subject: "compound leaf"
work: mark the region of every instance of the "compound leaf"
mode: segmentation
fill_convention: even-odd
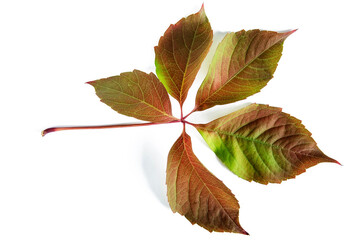
[[[230,190],[218,179],[203,166],[199,161],[193,152],[190,138],[184,131],[177,141],[173,145],[168,156],[167,171],[167,175],[166,179],[168,200],[173,212],[177,212],[186,217],[192,224],[196,223],[209,231],[228,232],[247,234],[240,225],[238,220],[239,210],[239,205],[237,200]]]
[[[217,105],[230,103],[244,99],[260,91],[268,82],[272,78],[282,54],[283,43],[286,38],[295,31],[280,33],[269,31],[253,30],[243,31],[228,33],[218,46],[206,76],[202,84],[199,89],[196,97],[195,110],[201,111]]]
[[[163,83],[170,95],[180,102],[181,107],[186,98],[188,91],[191,86],[202,63],[212,43],[213,33],[208,19],[202,6],[201,10],[197,13],[182,19],[174,25],[172,24],[166,31],[159,41],[158,46],[155,47],[155,57],[156,72],[161,82]]]
[[[154,122],[169,122],[177,119],[172,116],[171,103],[167,92],[163,85],[153,73],[147,74],[139,70],[135,70],[132,72],[121,73],[120,75],[94,81],[87,82],[95,88],[97,96],[106,104],[119,113],[142,120]]]
[[[331,162],[338,163],[337,161],[325,155],[317,146],[316,142],[312,139],[311,134],[302,124],[301,121],[281,111],[282,109],[259,104],[252,104],[242,109],[215,120],[206,124],[195,125],[211,149],[215,152],[218,157],[230,170],[243,179],[250,181],[255,181],[263,184],[272,183],[278,183],[302,173],[308,168],[322,162]]]

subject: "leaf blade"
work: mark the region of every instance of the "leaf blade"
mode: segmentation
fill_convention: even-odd
[[[230,190],[218,179],[204,167],[192,151],[191,139],[184,131],[172,147],[168,156],[166,181],[167,185],[167,193],[170,206],[173,212],[177,212],[186,217],[192,224],[196,223],[209,231],[229,232],[248,234],[240,225],[238,219],[239,209],[239,205],[237,200]]]
[[[284,40],[297,30],[281,33],[267,31],[253,30],[228,33],[221,42],[218,47],[213,58],[207,74],[197,93],[195,104],[195,109],[201,111],[217,105],[230,103],[244,99],[260,91],[268,82],[273,76],[282,53],[283,45]]]
[[[171,25],[160,39],[158,44],[155,48],[155,62],[157,75],[166,88],[169,94],[178,101],[179,100],[181,107],[187,96],[188,91],[194,80],[203,60],[206,56],[212,42],[212,30],[202,5],[202,7],[199,12],[191,15],[178,21],[175,25]]]
[[[248,181],[255,181],[263,184],[272,183],[277,183],[292,178],[304,172],[308,168],[322,162],[331,162],[338,163],[337,161],[325,155],[317,146],[310,133],[301,123],[301,121],[287,114],[282,112],[280,108],[270,107],[266,105],[257,104],[253,104],[244,108],[206,124],[195,125],[197,129],[210,147],[224,164],[233,172],[240,177]]]
[[[172,112],[170,100],[166,90],[162,84],[153,73],[147,74],[139,70],[135,70],[132,72],[126,72],[119,75],[94,81],[86,82],[94,87],[97,95],[102,102],[106,104],[119,113],[125,115],[146,121],[157,122],[168,122],[178,120],[172,116]]]

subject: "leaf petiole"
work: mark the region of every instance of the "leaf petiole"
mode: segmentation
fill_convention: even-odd
[[[183,117],[183,119],[185,119],[190,115],[197,110],[197,107],[195,107],[192,111]]]
[[[42,136],[44,136],[49,133],[54,132],[68,130],[73,130],[92,129],[99,129],[116,128],[133,127],[146,126],[163,124],[172,123],[181,122],[181,120],[173,120],[175,121],[165,122],[156,123],[154,122],[142,123],[122,124],[109,125],[91,126],[81,126],[61,127],[56,127],[48,128],[42,131]],[[193,125],[190,123],[189,123],[189,124]]]
[[[49,133],[53,132],[69,130],[75,130],[94,129],[98,129],[117,128],[136,127],[147,126],[164,124],[180,122],[184,124],[188,124],[192,126],[195,126],[195,124],[184,120],[185,119],[179,119],[173,121],[167,122],[153,123],[155,122],[141,123],[122,124],[108,125],[86,126],[79,126],[59,127],[54,127],[48,128],[42,131],[42,136],[44,136]]]

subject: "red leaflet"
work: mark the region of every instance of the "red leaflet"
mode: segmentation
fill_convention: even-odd
[[[142,120],[154,122],[168,122],[176,120],[172,115],[171,105],[169,97],[164,87],[153,73],[147,74],[138,70],[134,70],[133,72],[127,72],[119,75],[95,81],[87,82],[94,87],[98,96],[101,100],[103,102],[119,113]]]
[[[211,45],[213,36],[211,27],[206,15],[203,6],[199,12],[182,19],[174,25],[171,25],[166,31],[163,37],[161,37],[158,44],[155,48],[156,60],[155,58],[156,72],[159,78],[166,88],[170,95],[180,102],[181,107],[186,98],[188,91],[191,86],[200,67]]]
[[[192,224],[196,223],[210,231],[227,232],[232,232],[248,234],[240,225],[238,220],[239,210],[239,205],[237,200],[230,190],[201,164],[193,152],[190,138],[184,130],[182,134],[172,147],[169,153],[167,167],[167,176],[166,180],[168,192],[167,192],[169,203],[173,212],[177,212],[186,217]]]
[[[267,31],[254,30],[246,31],[243,30],[235,33],[228,33],[219,45],[216,51],[207,75],[204,80],[197,93],[195,110],[201,111],[216,105],[231,103],[240,100],[244,99],[260,91],[268,82],[272,78],[282,54],[283,42],[293,31],[282,33]]]

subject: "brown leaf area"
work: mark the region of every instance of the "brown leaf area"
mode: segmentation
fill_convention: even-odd
[[[166,179],[168,200],[173,212],[177,212],[186,217],[192,224],[196,223],[209,231],[226,232],[233,232],[237,233],[248,234],[240,225],[238,220],[239,210],[239,205],[237,200],[233,194],[224,184],[205,168],[193,153],[190,136],[184,131],[177,141],[173,145],[168,156],[167,171],[167,175]]]
[[[200,11],[178,21],[175,25],[171,25],[160,39],[158,44],[155,48],[155,56],[156,72],[159,78],[166,88],[170,95],[180,102],[181,106],[186,98],[189,90],[204,59],[211,45],[213,37],[213,33],[209,22],[203,7],[202,7]]]
[[[238,176],[249,181],[254,181],[265,184],[270,183],[279,183],[284,180],[290,179],[306,171],[306,169],[322,162],[327,162],[338,163],[337,161],[325,155],[318,147],[311,134],[297,118],[293,117],[286,113],[282,112],[281,108],[271,107],[267,105],[259,104],[251,104],[251,105],[206,124],[200,124],[196,127],[211,148],[225,165]]]
[[[142,120],[154,122],[169,122],[177,119],[172,115],[171,103],[167,91],[154,73],[147,74],[139,70],[135,70],[132,72],[121,73],[120,75],[94,81],[87,82],[95,88],[97,96],[101,99],[102,102],[106,104],[119,113]]]

